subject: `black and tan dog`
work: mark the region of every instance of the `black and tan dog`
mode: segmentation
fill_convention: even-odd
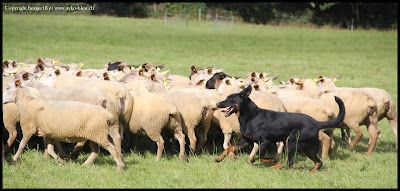
[[[243,148],[250,144],[257,143],[261,146],[264,145],[273,145],[277,142],[283,141],[287,141],[288,155],[288,167],[294,164],[294,155],[298,152],[304,154],[316,164],[310,171],[314,172],[322,166],[322,162],[317,155],[319,151],[320,143],[318,139],[318,131],[325,128],[331,128],[339,126],[343,121],[345,114],[345,109],[343,101],[339,98],[335,96],[335,100],[339,106],[339,114],[335,119],[325,122],[320,122],[307,115],[299,113],[283,112],[276,112],[259,108],[249,97],[253,87],[249,86],[239,93],[231,94],[223,101],[217,103],[218,108],[223,108],[226,117],[234,113],[238,116],[240,127],[241,137],[239,141],[235,146],[231,146],[224,150],[215,160],[220,161],[227,155]],[[278,162],[272,167],[279,169],[284,166]],[[262,157],[265,153],[265,148],[260,148],[260,154]]]

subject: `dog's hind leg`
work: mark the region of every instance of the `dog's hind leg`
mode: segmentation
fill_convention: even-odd
[[[322,167],[323,162],[318,158],[318,154],[319,146],[317,141],[316,141],[309,143],[303,143],[298,145],[301,145],[302,149],[301,149],[307,157],[311,159],[314,163],[315,164],[313,168],[309,170],[311,171],[309,172],[315,172]]]
[[[325,131],[320,130],[318,133],[318,137],[320,141],[322,146],[321,155],[323,160],[328,160],[329,158],[329,152],[331,144],[331,137],[324,132]]]

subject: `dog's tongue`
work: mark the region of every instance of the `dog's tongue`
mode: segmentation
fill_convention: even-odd
[[[231,107],[228,107],[224,108],[220,111],[225,113],[225,117],[226,117],[230,116],[231,112],[233,109],[233,107],[229,106]]]

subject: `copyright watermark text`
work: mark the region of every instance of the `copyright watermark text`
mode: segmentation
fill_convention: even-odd
[[[30,5],[24,6],[9,6],[8,5],[4,6],[4,8],[5,11],[17,12],[17,11],[21,12],[26,11],[94,11],[95,9],[93,5],[89,6],[83,6],[79,5],[77,6],[50,6],[46,5],[40,6],[28,6]]]

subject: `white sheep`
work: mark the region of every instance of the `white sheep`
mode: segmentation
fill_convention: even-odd
[[[129,128],[132,133],[137,133],[141,130],[144,130],[150,139],[157,143],[157,153],[156,160],[160,160],[164,149],[164,140],[161,134],[162,129],[167,127],[171,131],[173,132],[174,136],[179,142],[180,146],[179,158],[182,160],[185,158],[185,137],[182,131],[182,128],[180,114],[176,106],[166,99],[166,97],[158,94],[152,93],[140,92],[142,93],[131,91],[133,97],[136,103],[133,106],[131,117],[129,123]]]
[[[116,162],[118,169],[123,169],[125,165],[123,161],[121,152],[117,150],[113,144],[108,141],[108,135],[114,137],[118,132],[117,128],[118,124],[118,118],[103,108],[98,106],[81,102],[71,101],[58,101],[42,99],[35,99],[31,94],[28,88],[20,86],[21,82],[17,79],[15,83],[17,88],[12,88],[5,92],[3,99],[3,103],[14,102],[16,103],[20,112],[20,120],[23,136],[17,152],[13,157],[13,161],[17,161],[21,155],[25,146],[33,134],[34,135],[43,136],[45,140],[45,145],[46,151],[57,160],[62,161],[54,151],[53,145],[58,141],[71,142],[78,142],[86,140],[90,140],[108,150]],[[91,154],[84,164],[91,164],[97,155],[99,150],[95,148],[94,144],[91,144],[93,149]]]

